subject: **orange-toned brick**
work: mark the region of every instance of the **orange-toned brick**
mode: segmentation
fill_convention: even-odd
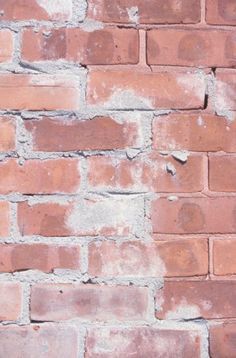
[[[138,31],[133,29],[106,28],[90,32],[75,28],[70,28],[66,29],[60,29],[45,31],[45,29],[37,32],[31,29],[24,29],[22,43],[22,59],[29,61],[39,61],[65,59],[71,61],[78,62],[85,65],[123,64],[137,64],[139,57],[139,42]]]
[[[230,121],[223,117],[210,114],[206,114],[202,112],[189,112],[187,113],[182,113],[172,114],[165,116],[155,117],[153,124],[153,145],[154,149],[171,151],[186,150],[199,152],[214,152],[219,151],[232,152],[236,152],[236,121]]]
[[[149,0],[148,7],[146,0],[89,0],[88,16],[97,20],[105,22],[130,23],[134,23],[139,22],[143,24],[161,24],[172,23],[176,24],[181,23],[196,23],[200,21],[200,0],[181,0],[177,2],[174,0]]]
[[[15,321],[19,319],[21,315],[22,309],[22,305],[23,301],[22,296],[22,288],[20,284],[19,283],[11,282],[1,282],[0,285],[0,321]]]
[[[78,191],[80,182],[79,163],[78,159],[61,159],[40,160],[26,160],[22,166],[14,159],[9,159],[0,163],[0,193],[5,194],[17,192],[25,194],[37,194],[64,193],[73,193]]]
[[[223,238],[222,240],[218,239],[214,239],[213,242],[213,264],[214,268],[213,271],[215,275],[231,275],[236,274],[236,259],[235,261],[236,253],[236,240]]]
[[[153,65],[189,66],[198,67],[236,67],[236,54],[234,50],[236,46],[236,31],[231,30],[227,31],[213,30],[195,30],[187,29],[181,30],[168,28],[168,29],[156,29],[148,31],[147,36],[147,60],[148,64]]]
[[[9,109],[16,110],[79,110],[79,105],[80,91],[78,82],[74,76],[66,75],[42,75],[14,74],[0,74],[0,109],[5,110]]]
[[[139,128],[137,123],[130,123],[126,121],[123,123],[119,123],[108,117],[96,117],[91,120],[82,121],[76,120],[68,121],[60,119],[54,119],[44,118],[41,120],[29,120],[25,121],[25,127],[30,133],[32,137],[33,145],[34,150],[50,152],[63,151],[90,150],[103,150],[122,149],[138,145],[140,139],[139,132]]]
[[[15,148],[15,137],[16,131],[14,119],[10,117],[0,117],[0,151],[13,151]]]
[[[0,62],[8,62],[12,60],[14,48],[14,43],[13,34],[10,30],[4,29],[0,31]]]
[[[236,4],[234,0],[207,0],[206,3],[206,17],[207,23],[211,24],[220,25],[236,25]]]
[[[92,105],[103,105],[103,107],[110,109],[150,109],[154,108],[167,109],[186,109],[201,108],[204,106],[205,88],[204,76],[195,73],[177,72],[154,72],[138,71],[90,70],[88,79],[87,98],[88,103]],[[161,87],[165,90],[160,90]]]
[[[79,246],[59,246],[43,244],[11,244],[7,245],[3,244],[0,244],[0,272],[13,272],[33,269],[38,270],[45,272],[51,272],[56,269],[80,269],[80,250]]]
[[[153,231],[156,233],[172,233],[183,234],[206,233],[234,233],[236,229],[235,219],[236,211],[236,199],[233,197],[215,197],[213,198],[199,197],[197,198],[180,198],[177,200],[171,201],[166,198],[156,199],[152,204],[152,217]]]

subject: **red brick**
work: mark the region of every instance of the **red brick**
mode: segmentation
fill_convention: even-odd
[[[33,269],[38,270],[45,272],[51,272],[57,269],[80,269],[80,250],[79,246],[59,246],[43,244],[10,244],[8,245],[0,244],[0,272],[13,272]]]
[[[235,233],[236,227],[236,198],[232,197],[217,197],[213,198],[199,197],[197,198],[180,198],[177,200],[173,201],[163,198],[155,200],[152,204],[152,217],[153,231],[156,233],[175,233],[179,234],[190,233]]]
[[[181,30],[167,28],[169,29],[155,29],[147,32],[147,62],[151,65],[162,65],[185,66],[212,67],[231,67],[236,66],[236,55],[234,49],[236,46],[236,31],[219,31],[219,29],[215,30],[193,30],[189,29]]]
[[[0,4],[1,20],[9,20],[13,21],[26,20],[53,20],[62,21],[69,20],[72,15],[72,0],[50,0],[50,6],[47,0],[0,0]]]
[[[209,166],[209,186],[212,191],[231,192],[236,191],[236,180],[235,182],[236,174],[236,156],[228,155],[212,156],[210,157]]]
[[[188,162],[184,165],[169,156],[164,157],[155,153],[153,153],[146,157],[142,157],[132,161],[125,159],[120,159],[109,157],[94,156],[88,159],[89,166],[88,171],[89,184],[94,188],[104,190],[112,189],[121,190],[147,191],[164,192],[188,192],[201,191],[203,188],[203,166],[204,162],[202,156],[194,156],[189,157]],[[172,173],[168,172],[168,166],[171,166],[176,173]]]
[[[62,151],[93,150],[103,150],[122,149],[138,145],[139,141],[139,129],[137,123],[129,123],[128,121],[124,121],[124,123],[119,123],[108,117],[96,117],[91,120],[82,121],[76,120],[67,121],[69,120],[43,118],[42,120],[29,120],[25,121],[25,126],[32,136],[34,150],[51,152]]]
[[[132,242],[114,243],[116,242],[97,242],[89,244],[89,274],[93,276],[114,277],[164,277],[185,276],[204,275],[208,273],[208,249],[206,240],[190,239],[177,240],[171,241],[165,241],[152,243]]]
[[[177,2],[174,0],[149,0],[147,7],[146,0],[90,0],[89,3],[88,16],[97,20],[105,22],[130,23],[136,23],[135,18],[137,18],[137,22],[146,24],[185,23],[196,23],[200,21],[200,0],[181,0]]]
[[[31,29],[24,29],[22,43],[22,59],[29,61],[39,61],[65,59],[71,61],[78,62],[85,65],[112,64],[136,64],[139,59],[139,42],[138,31],[134,29],[107,28],[90,32],[84,31],[77,28],[69,28],[67,29],[55,29],[47,31],[44,29],[37,32]]]
[[[10,231],[10,207],[8,202],[0,201],[0,218],[1,216],[0,225],[0,237],[8,236]]]
[[[78,81],[73,77],[69,75],[42,75],[14,74],[0,74],[0,109],[25,110],[79,110],[79,101],[80,93]]]
[[[4,29],[0,31],[0,62],[8,62],[12,60],[14,47],[14,42],[13,33],[10,31],[6,29]]]
[[[86,338],[86,358],[114,358],[114,351],[117,357],[136,357],[134,358],[148,357],[152,358],[156,357],[192,357],[194,351],[194,358],[200,358],[200,353],[201,337],[198,330],[190,330],[190,331],[178,329],[164,329],[148,327],[126,328],[118,328],[100,327],[98,328],[89,328],[87,337]],[[105,350],[104,347],[104,341],[105,343]]]
[[[73,235],[80,236],[115,235],[122,236],[134,233],[142,226],[143,200],[134,198],[121,198],[112,197],[110,198],[96,197],[92,199],[82,199],[77,202],[71,202],[66,204],[62,204],[54,202],[49,202],[37,204],[31,204],[27,202],[20,203],[18,206],[18,222],[21,234],[26,235],[59,236],[69,236]]]
[[[236,253],[236,240],[230,239],[214,239],[213,244],[213,256],[214,274],[217,275],[231,275],[236,274],[236,259],[235,261]]]
[[[236,152],[236,121],[228,121],[226,118],[209,114],[205,114],[200,112],[192,113],[186,113],[171,114],[166,116],[155,117],[153,127],[153,143],[154,149],[163,150],[171,150],[175,151],[182,150],[212,152],[220,151],[231,152]]]
[[[186,109],[201,108],[204,106],[205,90],[204,76],[195,73],[173,72],[160,72],[132,71],[128,71],[94,70],[90,70],[88,81],[87,94],[87,100],[89,104],[96,105],[102,104],[105,108],[112,109],[150,109],[154,108],[167,109]],[[160,91],[160,87],[166,90]]]
[[[22,288],[20,284],[19,283],[9,282],[1,282],[0,285],[0,321],[14,321],[19,319],[21,315],[22,305]]]
[[[210,353],[212,358],[225,358],[223,357],[231,358],[235,357],[236,347],[236,323],[234,322],[225,322],[227,323],[220,324],[213,326],[210,327]]]
[[[208,319],[231,318],[236,318],[236,308],[235,304],[236,296],[236,281],[208,281],[169,281],[164,283],[164,288],[157,292],[156,300],[158,308],[156,312],[156,317],[162,319],[190,319],[203,318]]]
[[[206,5],[206,17],[207,23],[211,24],[228,25],[236,25],[236,5],[235,0],[207,0]]]
[[[0,117],[0,151],[13,151],[15,148],[15,136],[16,132],[14,119],[9,117]]]
[[[216,106],[218,110],[236,110],[236,95],[235,97],[236,89],[236,70],[228,69],[226,70],[217,70],[216,73]]]
[[[0,194],[6,194],[14,192],[19,192],[25,194],[37,194],[64,193],[74,193],[78,191],[80,180],[79,167],[78,169],[79,163],[77,159],[61,159],[39,160],[26,160],[23,165],[19,165],[16,159],[9,159],[0,163]]]
[[[78,358],[78,343],[77,332],[75,328],[71,326],[65,326],[46,323],[42,325],[18,326],[13,325],[4,327],[0,327],[0,356],[3,357],[19,358],[19,354],[25,358],[40,358],[46,357],[55,358],[62,357]]]
[[[48,320],[53,321],[73,319],[77,318],[88,319],[94,321],[108,321],[112,320],[125,321],[135,321],[147,319],[148,309],[148,289],[128,286],[118,286],[114,287],[90,285],[66,284],[41,284],[33,286],[31,296],[31,320],[43,321]]]

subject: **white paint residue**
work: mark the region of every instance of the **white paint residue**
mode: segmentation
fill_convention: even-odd
[[[200,309],[199,308],[197,305],[189,305],[185,299],[183,299],[180,303],[179,305],[175,306],[173,310],[172,311],[168,311],[166,315],[166,319],[192,319],[196,318],[201,317]]]
[[[49,15],[52,18],[56,20],[57,19],[61,20],[70,18],[72,15],[72,4],[71,0],[36,0],[38,5],[44,9]]]
[[[108,109],[154,109],[152,102],[149,98],[146,98],[138,95],[132,90],[131,90],[114,89],[114,91],[110,98],[109,98],[107,102],[104,103],[104,107]]]
[[[104,28],[104,24],[101,22],[91,19],[87,18],[82,24],[81,27],[84,31],[88,32],[92,32],[98,30],[100,30]]]
[[[83,199],[73,207],[66,220],[66,226],[76,234],[83,234],[87,235],[95,233],[99,233],[103,230],[109,228],[113,228],[117,231],[118,235],[122,235],[124,232],[124,228],[130,228],[131,232],[139,228],[140,222],[140,209],[141,205],[140,200],[114,199],[107,198],[105,199],[99,199],[95,201]]]
[[[134,6],[130,8],[127,8],[127,12],[129,17],[130,22],[132,22],[138,24],[139,22],[139,10],[137,6]]]
[[[201,101],[203,102],[204,100],[205,95],[206,91],[206,85],[204,76],[201,74],[190,74],[189,77],[185,75],[180,74],[177,78],[177,82],[180,86],[185,88],[185,91],[186,95],[189,94],[193,95]]]

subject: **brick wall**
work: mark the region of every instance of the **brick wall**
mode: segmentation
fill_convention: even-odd
[[[236,73],[236,0],[87,0],[22,0],[0,0],[0,262],[0,358],[119,358],[123,357],[146,358],[166,357],[171,358],[236,358]]]

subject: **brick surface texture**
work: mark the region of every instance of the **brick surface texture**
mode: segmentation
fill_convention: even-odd
[[[0,358],[236,358],[236,0],[0,0]]]

